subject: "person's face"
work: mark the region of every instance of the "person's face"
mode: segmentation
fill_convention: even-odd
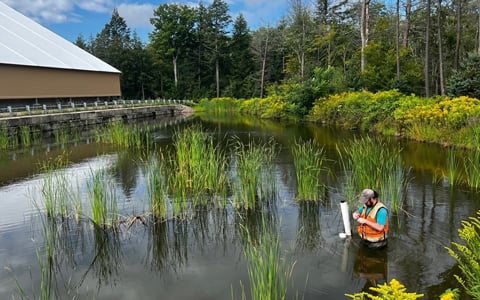
[[[367,207],[372,207],[373,206],[373,202],[371,197],[365,204]]]

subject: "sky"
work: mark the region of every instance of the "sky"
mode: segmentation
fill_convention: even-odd
[[[161,4],[168,3],[184,4],[197,7],[199,1],[180,0],[174,1],[128,0],[0,0],[11,7],[66,39],[74,42],[80,34],[87,40],[91,37],[95,37],[110,20],[113,9],[117,8],[120,16],[124,18],[132,32],[136,31],[144,42],[148,42],[148,33],[154,30],[149,20],[153,15],[153,10]],[[287,15],[289,0],[226,0],[229,8],[229,12],[233,21],[241,12],[247,21],[250,29],[254,29],[263,26],[275,26],[282,17]],[[205,7],[211,4],[212,0],[202,0]]]

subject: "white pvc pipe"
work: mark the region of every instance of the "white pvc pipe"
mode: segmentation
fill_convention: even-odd
[[[351,236],[351,232],[350,219],[348,204],[346,201],[341,201],[340,206],[341,206],[341,210],[344,226],[345,231],[345,235],[350,236]]]

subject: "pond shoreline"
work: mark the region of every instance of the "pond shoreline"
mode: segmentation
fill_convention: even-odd
[[[182,116],[186,117],[194,114],[194,110],[190,107],[185,105],[159,105],[151,106],[120,108],[100,110],[80,111],[39,115],[33,115],[3,118],[0,119],[0,126],[5,126],[9,131],[14,132],[23,127],[28,126],[34,131],[52,131],[61,127],[77,127],[84,128],[93,125],[103,124],[120,120],[130,121],[131,120],[155,117],[163,116],[167,117]]]

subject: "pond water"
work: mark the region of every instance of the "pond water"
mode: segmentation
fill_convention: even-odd
[[[437,175],[446,168],[447,150],[440,146],[389,139],[387,143],[400,145],[403,164],[409,171],[409,184],[405,194],[404,212],[390,215],[390,235],[388,247],[381,251],[366,251],[361,247],[357,236],[341,240],[339,233],[344,231],[339,201],[345,200],[340,192],[339,181],[331,181],[319,206],[300,205],[296,200],[296,177],[290,147],[298,139],[314,139],[322,146],[331,162],[338,160],[336,148],[355,138],[358,133],[338,130],[311,124],[264,121],[238,117],[201,115],[187,119],[165,120],[150,120],[148,124],[155,124],[154,138],[158,151],[172,144],[173,133],[193,123],[200,123],[206,132],[215,136],[221,141],[234,136],[244,140],[274,140],[280,147],[274,166],[276,193],[274,205],[256,214],[243,217],[230,207],[223,209],[207,209],[186,220],[172,220],[158,224],[142,223],[142,213],[148,210],[146,179],[141,167],[143,161],[139,154],[95,143],[87,132],[78,142],[61,145],[46,141],[39,146],[2,152],[0,160],[0,299],[21,298],[22,294],[31,299],[40,298],[42,285],[52,282],[53,293],[60,299],[241,299],[242,283],[248,291],[249,282],[241,224],[260,230],[260,213],[275,219],[283,251],[288,261],[295,263],[286,299],[349,299],[344,295],[364,291],[372,284],[398,279],[410,292],[425,293],[425,299],[436,299],[445,289],[458,287],[453,275],[460,273],[454,260],[444,248],[459,240],[457,231],[463,221],[480,210],[480,195],[465,188],[452,188]],[[41,199],[41,187],[46,175],[39,169],[39,162],[60,155],[67,156],[70,162],[64,170],[82,198],[86,198],[86,182],[93,170],[107,169],[113,172],[117,189],[119,213],[124,221],[116,233],[95,229],[88,220],[78,222],[73,218],[51,224],[45,221]],[[54,265],[43,258],[50,245],[44,241],[46,232],[54,233]],[[338,165],[332,163],[330,167],[339,178],[343,175]]]

